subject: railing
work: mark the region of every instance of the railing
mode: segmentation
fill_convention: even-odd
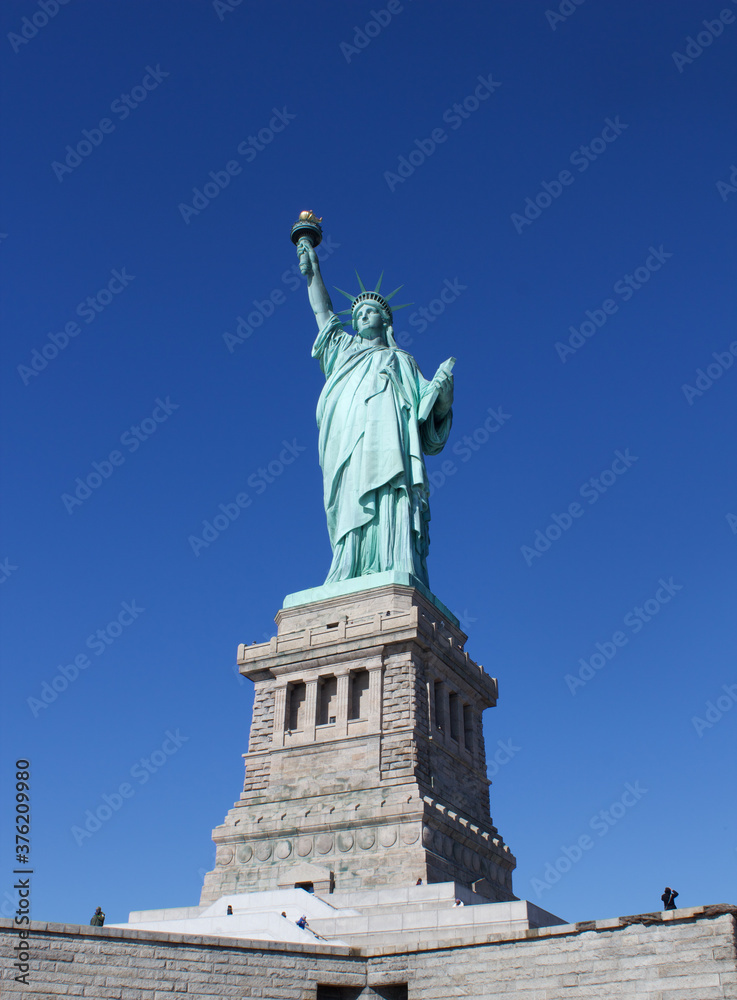
[[[444,625],[442,621],[435,621],[421,608],[414,606],[406,611],[389,611],[352,619],[345,617],[336,622],[277,634],[266,643],[239,644],[237,658],[239,665],[261,659],[265,655],[274,655],[333,645],[378,634],[384,636],[411,628],[431,633],[435,641],[445,641],[452,650],[462,655],[469,667],[475,667],[483,674],[483,666],[475,663],[464,650],[462,638],[456,639]]]

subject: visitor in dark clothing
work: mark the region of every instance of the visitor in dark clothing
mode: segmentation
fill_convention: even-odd
[[[675,900],[679,893],[669,887],[666,887],[661,897],[665,910],[672,910],[677,908],[675,902]]]

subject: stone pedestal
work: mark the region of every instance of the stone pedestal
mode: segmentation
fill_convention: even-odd
[[[497,685],[465,652],[466,637],[453,617],[424,589],[389,581],[380,586],[349,593],[340,593],[303,603],[293,594],[276,616],[278,634],[267,643],[238,647],[239,671],[255,683],[254,708],[243,793],[213,835],[217,848],[215,869],[206,876],[201,901],[209,904],[226,894],[301,887],[321,894],[424,883],[455,882],[473,888],[491,901],[514,900],[511,877],[516,861],[491,822],[482,722],[483,709],[496,705]]]

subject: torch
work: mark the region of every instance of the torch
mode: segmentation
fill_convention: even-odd
[[[311,248],[313,249],[319,245],[322,239],[322,230],[321,226],[322,218],[317,218],[312,211],[302,211],[296,223],[291,228],[291,239],[297,249],[299,255],[301,272],[306,275],[310,273],[309,261],[306,255],[306,251]]]

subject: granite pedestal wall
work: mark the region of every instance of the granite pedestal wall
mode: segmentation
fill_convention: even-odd
[[[512,874],[516,861],[491,821],[481,712],[497,703],[497,683],[464,651],[467,638],[452,615],[415,587],[392,584],[281,609],[277,616],[278,634],[268,643],[238,647],[239,671],[255,683],[254,706],[243,793],[222,824],[212,832],[217,849],[215,870],[206,876],[201,903],[209,903],[228,893],[312,885],[317,892],[347,891],[391,885],[453,881],[472,887],[492,901],[513,900]]]
[[[0,919],[3,1000],[76,996],[108,1000],[211,1000],[215,997],[275,997],[284,1000],[350,1000],[376,996],[391,1000],[444,1000],[449,997],[488,998],[492,1000],[610,1000],[737,1000],[737,958],[735,950],[735,907],[711,906],[485,936],[466,935],[464,939],[431,935],[415,950],[392,945],[373,950],[338,946],[250,942],[85,926],[31,923],[27,940],[30,956],[27,985],[15,982],[13,947],[19,942],[10,920]]]

